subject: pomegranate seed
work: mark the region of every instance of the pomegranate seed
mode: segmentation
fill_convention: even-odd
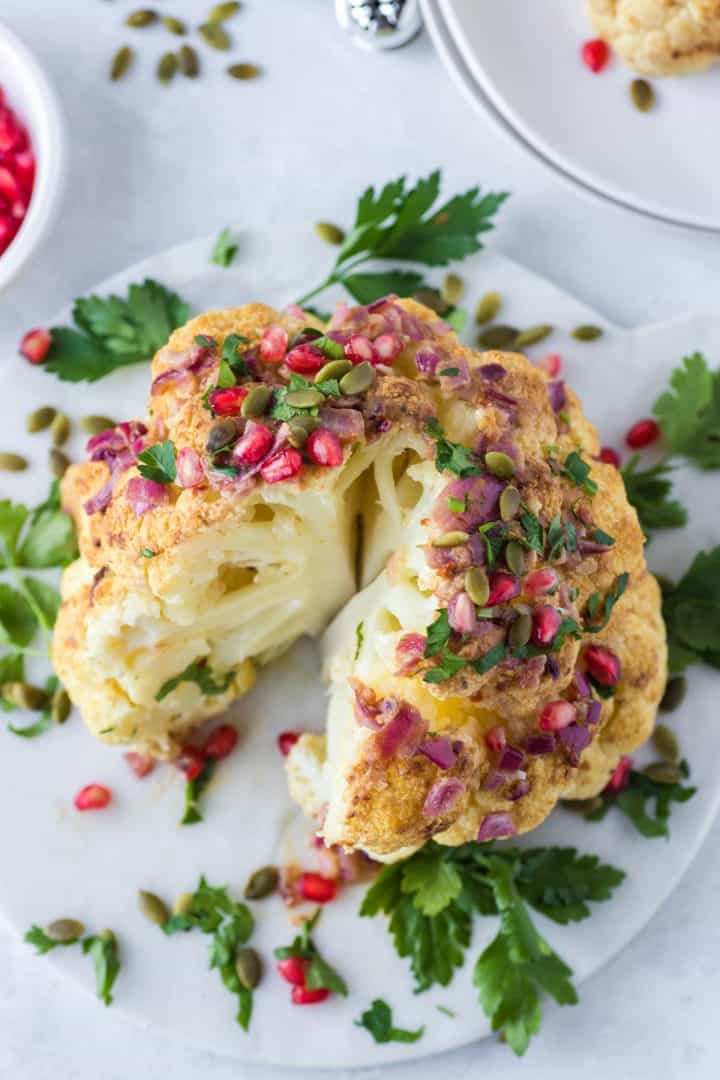
[[[319,427],[310,434],[307,443],[307,454],[315,464],[322,466],[335,467],[343,464],[343,453],[341,444],[337,435],[328,429]]]
[[[601,448],[599,455],[600,461],[612,465],[617,468],[620,468],[621,464],[621,459],[619,453],[614,448],[607,446]]]
[[[638,421],[630,428],[626,435],[626,441],[627,445],[634,449],[641,449],[653,443],[659,438],[661,432],[658,422],[651,418],[647,418]]]
[[[36,165],[34,155],[31,150],[24,150],[16,153],[12,160],[12,168],[25,194],[29,196],[32,190],[34,182]]]
[[[591,645],[584,650],[584,657],[587,669],[592,677],[602,686],[615,686],[621,678],[621,666],[619,658],[611,651],[599,645]]]
[[[558,575],[555,570],[548,568],[543,568],[531,572],[526,576],[523,582],[523,593],[530,597],[534,597],[547,594],[551,592],[557,587],[559,579]]]
[[[561,622],[561,616],[555,608],[548,606],[544,606],[534,610],[531,638],[534,644],[540,647],[545,647],[551,644],[558,632]]]
[[[3,107],[0,111],[0,153],[4,154],[25,149],[28,141],[25,131],[18,123],[11,109]]]
[[[378,360],[384,364],[388,365],[392,365],[402,351],[403,345],[403,341],[399,334],[392,332],[388,332],[380,335],[372,341],[372,346],[376,352]]]
[[[309,1005],[319,1003],[324,1001],[330,996],[330,991],[326,989],[309,989],[303,986],[293,986],[291,993],[291,999],[293,1004],[298,1005]]]
[[[630,774],[633,764],[633,759],[627,756],[623,755],[616,766],[604,790],[610,792],[619,792],[629,784]]]
[[[0,213],[0,255],[7,249],[17,233],[18,225],[14,218],[8,214]]]
[[[239,414],[242,403],[248,393],[247,387],[236,387],[217,388],[208,395],[208,403],[215,416],[229,416]]]
[[[126,752],[123,756],[130,769],[136,777],[143,778],[153,771],[155,765],[155,761],[151,755],[134,752]]]
[[[52,339],[50,333],[46,329],[36,328],[25,334],[20,343],[20,353],[33,364],[42,364],[46,358],[52,343]]]
[[[490,589],[486,606],[491,607],[504,603],[518,596],[520,591],[520,587],[518,579],[512,575],[502,572],[492,573],[489,581]]]
[[[193,488],[205,482],[205,475],[200,456],[197,451],[189,447],[184,447],[178,452],[177,459],[176,472],[178,485],[184,488]]]
[[[229,724],[222,724],[212,731],[204,746],[204,754],[208,757],[219,759],[223,759],[230,755],[237,745],[238,739],[238,734],[236,728]]]
[[[99,784],[90,784],[83,788],[74,798],[74,805],[79,811],[96,810],[106,808],[111,800],[111,793],[109,789]]]
[[[552,353],[545,356],[537,362],[537,366],[547,373],[549,377],[554,379],[560,374],[562,367],[562,359],[560,354],[556,353]]]
[[[326,364],[326,358],[321,350],[310,344],[303,344],[297,346],[288,353],[286,359],[286,364],[291,371],[305,375],[315,374]]]
[[[588,69],[594,73],[598,73],[604,69],[608,62],[610,55],[610,49],[606,42],[601,39],[593,39],[583,43],[581,51],[581,57],[583,62]]]
[[[231,455],[233,464],[242,466],[255,464],[263,459],[269,453],[274,441],[273,433],[265,425],[249,421],[242,437],[234,447]]]
[[[301,875],[298,884],[299,892],[304,899],[318,903],[326,903],[334,900],[337,895],[338,887],[336,881],[316,873],[306,872]]]
[[[502,750],[506,744],[506,732],[503,726],[498,725],[490,729],[485,735],[485,740],[486,744],[491,751],[498,752]]]
[[[286,353],[288,342],[288,333],[280,324],[271,324],[264,332],[259,346],[259,350],[262,358],[267,362],[278,363],[282,361]]]
[[[355,364],[367,361],[373,364],[377,364],[379,358],[372,342],[365,335],[357,334],[352,334],[344,346],[344,352],[345,358]]]
[[[547,702],[542,711],[539,722],[540,730],[551,732],[562,730],[576,721],[576,709],[573,704],[565,700],[556,700]]]
[[[16,200],[22,198],[22,192],[19,181],[13,173],[5,165],[0,165],[0,192],[7,200],[11,204]]]
[[[300,453],[292,448],[287,448],[274,455],[263,464],[260,470],[263,479],[268,483],[282,482],[294,478],[301,471],[303,462]]]
[[[277,744],[280,751],[283,756],[287,756],[292,748],[298,741],[300,737],[300,733],[292,731],[284,731],[277,736]]]
[[[205,763],[205,757],[202,751],[195,747],[189,745],[182,748],[181,752],[174,762],[177,768],[184,774],[188,781],[196,779],[203,770]]]
[[[279,961],[276,966],[279,973],[284,980],[294,986],[299,987],[303,987],[305,983],[305,979],[308,963],[305,959],[299,956],[293,955]]]

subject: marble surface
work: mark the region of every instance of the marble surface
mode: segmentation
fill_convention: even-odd
[[[254,84],[236,83],[222,74],[224,56],[204,53],[204,78],[163,89],[152,78],[153,62],[168,45],[154,30],[132,35],[141,59],[131,80],[114,86],[106,80],[108,56],[131,35],[120,26],[130,2],[4,0],[2,14],[32,45],[59,88],[72,136],[70,184],[62,215],[44,250],[18,280],[0,295],[0,359],[9,363],[21,332],[117,269],[181,240],[212,232],[230,221],[255,225],[286,220],[346,220],[352,199],[364,184],[404,171],[413,174],[443,165],[448,191],[474,183],[511,189],[513,196],[490,242],[494,248],[545,275],[623,325],[641,324],[706,306],[718,290],[720,244],[715,237],[647,221],[576,192],[533,160],[461,100],[424,38],[394,54],[372,56],[353,49],[335,27],[331,0],[249,0],[234,27],[237,59],[259,62],[267,73]],[[500,1080],[528,1073],[540,1078],[599,1080],[613,1072],[624,1080],[682,1076],[711,1080],[720,1071],[720,1039],[716,1017],[720,978],[720,929],[713,919],[713,899],[720,890],[720,866],[713,856],[720,828],[717,824],[685,879],[639,938],[583,988],[580,1009],[547,1008],[543,1031],[522,1063],[492,1040],[421,1064],[363,1071],[355,1076],[431,1077],[439,1068],[449,1080],[465,1080],[480,1070]],[[186,1049],[128,1023],[60,979],[0,926],[0,1076],[21,1080],[161,1079],[186,1080],[280,1080],[304,1074],[254,1068]],[[175,0],[172,12],[191,18],[203,3]]]

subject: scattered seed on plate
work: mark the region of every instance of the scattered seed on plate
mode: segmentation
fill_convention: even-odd
[[[60,944],[68,944],[77,940],[85,934],[85,925],[77,920],[70,918],[60,918],[50,923],[45,929],[45,933],[49,939]]]
[[[491,291],[484,294],[479,301],[475,313],[475,321],[477,325],[483,325],[489,322],[496,317],[502,305],[502,299],[500,293],[495,291]]]
[[[678,708],[682,703],[685,697],[687,689],[687,680],[685,676],[676,676],[668,681],[665,691],[659,706],[659,710],[666,713],[671,712]]]
[[[218,50],[224,51],[230,49],[231,41],[229,35],[219,23],[216,21],[202,24],[197,30],[207,45]]]
[[[167,52],[161,56],[157,64],[156,73],[158,80],[165,85],[169,84],[175,75],[178,67],[178,60],[175,54],[171,52]]]
[[[489,327],[478,336],[478,344],[483,347],[491,349],[501,349],[514,343],[518,335],[518,331],[515,327],[499,324]]]
[[[563,809],[576,813],[585,815],[601,808],[603,804],[603,799],[599,796],[595,796],[590,798],[578,800],[563,800],[561,803]]]
[[[132,28],[144,28],[154,23],[158,17],[156,12],[150,9],[140,9],[128,14],[125,21],[125,25]]]
[[[69,459],[62,451],[53,446],[49,452],[49,462],[50,470],[55,478],[61,479],[71,464]]]
[[[16,472],[23,471],[28,468],[29,462],[21,455],[9,452],[4,452],[0,454],[0,471],[5,471]]]
[[[257,65],[250,63],[237,63],[227,67],[227,72],[232,78],[243,81],[248,81],[257,78],[261,74],[261,70]]]
[[[678,766],[663,761],[654,763],[648,766],[643,770],[643,774],[656,782],[664,784],[672,784],[677,783],[680,778],[680,771]]]
[[[446,314],[450,306],[440,292],[434,289],[421,289],[413,293],[413,299],[422,304],[428,307],[440,316]]]
[[[547,324],[541,324],[529,328],[519,333],[513,343],[513,347],[520,347],[533,345],[546,339],[553,331],[554,326]]]
[[[122,46],[116,53],[113,58],[110,71],[110,77],[112,81],[118,81],[127,73],[132,63],[134,56],[133,50],[128,46]]]
[[[244,894],[244,899],[255,900],[263,899],[272,894],[277,888],[279,880],[279,874],[277,868],[273,866],[265,866],[255,871],[250,877],[245,885]]]
[[[179,69],[184,76],[191,78],[197,77],[199,70],[199,59],[196,50],[191,46],[186,44],[181,47],[178,52],[178,63]]]
[[[40,688],[28,683],[20,682],[3,683],[0,689],[0,696],[20,708],[35,712],[40,711],[46,707],[49,701],[48,694]]]
[[[630,92],[631,98],[636,108],[642,112],[647,112],[651,110],[655,103],[655,93],[651,85],[644,79],[639,78],[632,81],[630,85]]]
[[[89,415],[79,420],[79,425],[82,431],[89,435],[95,435],[114,427],[115,427],[115,421],[105,416],[99,415]]]
[[[682,756],[679,741],[674,732],[667,725],[661,724],[656,727],[653,736],[653,744],[660,754],[664,762],[673,765],[679,765]]]
[[[585,324],[575,327],[571,332],[571,336],[576,340],[584,342],[594,341],[602,336],[603,332],[602,328],[588,324]]]
[[[58,687],[53,695],[51,705],[51,718],[54,723],[59,724],[63,724],[67,719],[71,711],[72,706],[70,698],[66,690],[62,687]]]
[[[223,21],[233,16],[238,13],[241,7],[241,3],[236,0],[226,0],[213,6],[208,15],[207,20],[210,23]]]
[[[338,245],[342,243],[345,238],[345,232],[339,227],[331,223],[321,221],[315,224],[315,231],[319,238],[325,242],[334,245]]]
[[[255,989],[258,985],[262,976],[262,963],[259,955],[255,950],[250,947],[244,947],[237,952],[235,959],[235,967],[238,978],[240,982],[246,989],[251,990]]]
[[[168,31],[176,35],[181,36],[185,35],[187,31],[185,24],[178,18],[171,16],[164,16],[162,19],[162,23]]]
[[[56,448],[62,447],[67,441],[71,433],[72,427],[69,417],[62,413],[57,413],[53,419],[50,426],[50,431],[53,443]]]
[[[441,291],[443,297],[448,304],[455,306],[459,301],[463,294],[465,286],[463,279],[459,275],[452,273],[448,273],[444,279]]]
[[[159,926],[164,926],[167,922],[170,916],[169,909],[162,899],[155,894],[151,892],[143,890],[139,890],[138,895],[138,906],[143,915],[150,921]]]
[[[28,415],[26,422],[26,429],[28,433],[36,433],[45,430],[49,427],[56,415],[56,411],[53,407],[45,406],[37,409]]]
[[[193,904],[193,894],[188,892],[182,892],[176,899],[173,904],[172,910],[172,914],[176,916],[187,916],[191,911]]]

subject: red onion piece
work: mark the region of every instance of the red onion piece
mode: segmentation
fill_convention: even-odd
[[[115,480],[115,474],[111,474],[110,478],[106,482],[99,490],[99,491],[84,503],[84,510],[89,516],[104,511],[109,505],[112,500]]]
[[[131,504],[134,513],[138,516],[142,516],[157,507],[169,502],[169,493],[166,485],[140,477],[132,477],[128,483],[126,491],[126,496]]]
[[[433,348],[426,347],[418,350],[415,356],[415,362],[418,373],[428,375],[434,377],[441,359],[441,355],[439,351]]]
[[[442,394],[454,394],[467,389],[471,384],[471,379],[469,367],[467,361],[461,357],[452,357],[451,359],[442,363],[438,368],[440,386]],[[446,367],[451,370],[456,371],[456,374],[442,374]]]
[[[594,700],[589,707],[587,715],[587,723],[593,725],[599,722],[601,714],[601,702],[597,700]]]
[[[184,488],[193,488],[205,482],[205,474],[200,456],[197,451],[189,447],[184,447],[178,452],[177,461],[177,483]]]
[[[349,682],[354,694],[354,712],[356,721],[361,725],[375,731],[379,731],[382,726],[379,720],[381,709],[377,697],[373,691],[356,678],[350,678]]]
[[[522,798],[528,794],[530,790],[530,782],[526,779],[521,779],[514,785],[506,797],[511,801],[516,801]]]
[[[382,728],[376,736],[376,744],[381,756],[386,757],[397,755],[401,757],[411,757],[416,753],[427,732],[427,724],[418,710],[406,703],[401,703],[397,712]]]
[[[486,791],[494,791],[502,787],[506,781],[507,777],[502,773],[497,770],[490,770],[481,788]]]
[[[396,646],[396,657],[400,665],[395,674],[401,676],[407,675],[415,670],[424,657],[424,653],[427,642],[427,636],[415,633],[407,633],[400,638]]]
[[[561,742],[570,750],[578,753],[585,749],[590,742],[590,733],[587,727],[575,724],[562,729],[558,732],[558,736]]]
[[[584,698],[591,696],[591,690],[589,682],[585,673],[577,670],[574,674],[574,685],[579,697]]]
[[[495,382],[503,378],[508,373],[502,364],[495,363],[482,364],[477,370],[480,376],[485,380],[489,382]]]
[[[565,390],[565,383],[561,380],[557,380],[549,383],[548,388],[548,395],[551,407],[556,414],[563,410],[567,402]]]
[[[547,663],[547,656],[535,656],[522,664],[518,676],[518,682],[521,688],[530,690],[534,690],[538,688]]]
[[[484,842],[489,840],[505,838],[516,835],[517,829],[508,813],[502,812],[487,814],[481,823],[476,838],[478,842]]]
[[[514,772],[522,767],[524,760],[524,753],[519,749],[510,745],[506,745],[503,750],[496,767],[501,772]]]
[[[445,777],[436,781],[430,789],[423,805],[423,816],[430,818],[443,816],[453,810],[465,792],[466,786],[462,780],[454,777]]]
[[[449,738],[440,736],[424,740],[420,747],[420,752],[440,768],[444,770],[452,768],[456,764],[457,754]]]
[[[448,620],[451,628],[460,633],[473,633],[477,626],[477,616],[475,606],[467,593],[463,591],[455,595],[450,602],[448,608]]]
[[[504,485],[499,479],[489,475],[454,479],[442,489],[435,501],[432,512],[432,519],[442,531],[460,530],[472,533],[476,526],[496,520],[499,516],[498,504]],[[465,504],[468,509],[457,512],[450,510],[449,502],[451,498]]]
[[[554,734],[550,733],[534,734],[527,737],[525,744],[525,749],[528,755],[536,756],[554,752],[556,742]]]
[[[344,442],[360,441],[365,435],[365,425],[362,413],[355,409],[321,408],[319,412],[319,418],[321,425],[333,432]]]

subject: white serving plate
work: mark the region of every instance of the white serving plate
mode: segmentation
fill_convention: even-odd
[[[253,942],[267,958],[269,971],[258,993],[251,1030],[247,1036],[233,1021],[233,1000],[207,965],[207,939],[196,933],[167,939],[136,910],[136,889],[147,888],[169,898],[194,887],[201,872],[214,884],[229,884],[238,897],[251,870],[294,853],[310,869],[314,855],[304,846],[307,832],[286,793],[274,736],[284,728],[322,728],[325,704],[315,645],[306,639],[260,676],[257,688],[231,710],[241,729],[242,751],[224,763],[205,800],[206,822],[179,829],[183,788],[179,773],[164,767],[142,782],[131,776],[119,752],[91,740],[76,713],[66,725],[28,742],[0,729],[4,778],[0,790],[0,910],[17,933],[65,914],[80,918],[93,931],[112,926],[121,942],[123,964],[112,1008],[176,1040],[252,1062],[315,1067],[367,1066],[419,1057],[472,1042],[489,1032],[471,985],[471,961],[449,987],[414,996],[407,965],[395,955],[383,920],[356,917],[364,888],[351,888],[324,912],[316,937],[321,949],[346,977],[352,995],[309,1009],[290,1006],[288,988],[272,970],[271,950],[295,936],[286,911],[277,898],[253,905],[259,925]],[[612,903],[597,905],[590,921],[564,928],[536,916],[542,931],[583,982],[644,926],[686,870],[720,805],[720,784],[715,763],[720,750],[720,729],[714,720],[717,680],[709,669],[691,671],[690,690],[682,709],[673,716],[700,792],[674,813],[670,841],[642,839],[617,811],[595,826],[560,810],[525,843],[575,845],[629,871]],[[617,445],[632,420],[644,414],[682,353],[698,348],[716,358],[720,353],[720,320],[709,315],[631,331],[611,327],[603,317],[517,265],[486,251],[462,263],[470,308],[487,289],[499,289],[507,299],[502,318],[521,326],[550,321],[561,328],[547,344],[564,355],[568,377],[607,441]],[[207,262],[212,239],[190,243],[144,261],[99,286],[96,292],[124,291],[129,283],[150,275],[179,291],[199,311],[261,299],[283,306],[325,275],[333,254],[307,228],[243,231],[236,266],[223,270]],[[75,416],[103,412],[120,419],[143,414],[148,384],[147,364],[124,370],[94,385],[62,383],[18,358],[7,357],[0,374],[1,450],[25,444],[24,415],[40,403],[51,402]],[[679,471],[678,480],[692,515],[689,529],[652,542],[652,566],[665,573],[680,572],[696,549],[720,541],[720,512],[707,497],[712,478]],[[391,1003],[399,1026],[428,1026],[417,1045],[378,1045],[352,1023],[377,995]],[[47,490],[47,437],[38,434],[27,445],[36,468],[3,478],[2,495],[38,503]],[[37,959],[28,947],[27,964],[52,964],[93,993],[91,962],[71,948]],[[91,780],[107,784],[115,794],[112,806],[105,812],[78,814],[71,804],[76,791]],[[598,342],[581,345],[566,332],[583,321],[603,324],[607,332]],[[493,919],[478,921],[470,957],[476,957],[495,931]],[[79,458],[82,440],[76,436],[69,453]],[[437,1011],[438,1004],[454,1010],[454,1020]],[[103,1022],[100,1003],[94,1022]]]
[[[581,63],[578,52],[583,41],[595,35],[580,3],[552,0],[534,4],[519,0],[480,4],[473,0],[421,0],[426,23],[443,61],[474,103],[509,128],[518,140],[572,181],[621,205],[673,223],[714,230],[720,229],[720,188],[715,181],[720,162],[720,145],[708,134],[716,129],[720,67],[696,76],[652,80],[659,104],[650,114],[640,114],[631,103],[628,88],[635,74],[615,56],[606,71],[594,76]]]

